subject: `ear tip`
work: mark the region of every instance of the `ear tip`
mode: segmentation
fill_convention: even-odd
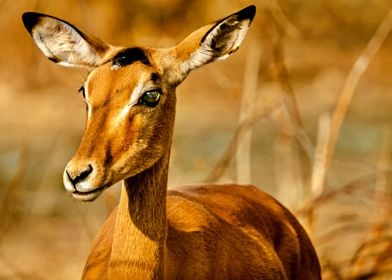
[[[25,12],[24,14],[23,12],[22,19],[23,23],[26,29],[31,33],[31,32],[34,27],[39,21],[39,18],[43,15],[38,13],[32,12]]]
[[[240,20],[241,19],[248,19],[252,21],[256,13],[256,7],[255,5],[251,5],[239,11],[237,14]]]

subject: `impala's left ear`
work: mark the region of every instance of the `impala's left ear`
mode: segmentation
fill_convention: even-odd
[[[190,71],[203,65],[214,61],[218,59],[224,59],[237,50],[243,41],[256,12],[256,7],[251,5],[213,24],[207,25],[200,28],[191,34],[175,47],[177,57],[177,61],[180,65],[181,72],[185,77]]]

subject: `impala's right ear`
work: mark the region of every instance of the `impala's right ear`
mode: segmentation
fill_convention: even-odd
[[[25,26],[33,38],[36,44],[46,57],[52,61],[61,65],[72,67],[81,67],[92,68],[98,66],[111,46],[96,38],[87,36],[75,27],[69,23],[54,17],[38,13],[28,12],[23,14],[22,19]]]

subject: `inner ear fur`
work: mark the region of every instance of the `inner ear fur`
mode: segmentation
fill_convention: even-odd
[[[178,63],[179,61],[181,72],[186,76],[190,71],[203,65],[214,61],[218,59],[224,59],[226,58],[237,50],[243,41],[256,12],[256,7],[251,5],[214,23],[203,26],[192,33],[175,47]]]

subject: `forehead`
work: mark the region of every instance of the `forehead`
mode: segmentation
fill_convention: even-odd
[[[159,74],[159,70],[153,62],[154,53],[154,49],[149,49],[137,47],[132,47],[128,48],[125,48],[118,50],[108,59],[99,66],[91,71],[88,76],[86,83],[98,80],[109,83],[119,82],[122,80],[126,80],[130,82],[135,79],[137,80],[141,72]]]
[[[130,89],[137,86],[141,86],[150,81],[153,83],[159,82],[159,75],[158,70],[153,65],[150,53],[140,48],[134,47],[120,50],[110,59],[89,73],[85,86],[90,102],[93,102],[98,105],[106,101],[104,100],[122,98],[123,94],[129,95]]]
[[[152,66],[151,60],[150,60],[149,56],[148,51],[138,47],[131,47],[133,48],[128,48],[120,51],[110,60],[113,68],[119,68],[132,64],[136,62],[140,62],[144,64],[145,65]]]

